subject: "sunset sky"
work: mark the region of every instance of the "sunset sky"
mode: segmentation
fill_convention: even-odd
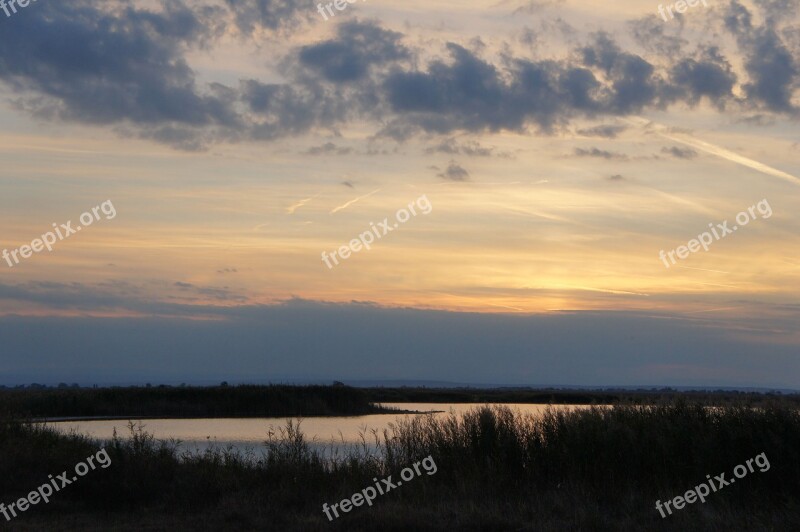
[[[800,3],[791,0],[709,1],[664,22],[656,1],[603,2],[596,0],[355,2],[325,21],[312,0],[38,0],[8,17],[0,10],[0,249],[14,250],[109,200],[117,213],[12,266],[0,259],[0,383],[276,382],[280,380],[415,380],[524,385],[674,385],[800,388]],[[432,206],[331,269],[320,259],[424,195]],[[745,226],[667,268],[658,253],[671,251],[766,199],[772,215],[759,214]]]

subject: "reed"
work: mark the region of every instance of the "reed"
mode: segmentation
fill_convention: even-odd
[[[740,406],[713,408],[681,401],[666,405],[597,407],[575,411],[551,410],[536,418],[504,407],[478,407],[462,415],[425,415],[399,420],[383,434],[365,434],[363,443],[327,457],[310,445],[297,421],[266,435],[264,445],[245,453],[223,448],[193,454],[179,451],[178,442],[158,442],[139,425],[130,424],[128,434],[105,444],[113,465],[58,494],[49,505],[23,516],[29,530],[95,529],[101,524],[118,530],[151,529],[192,530],[201,529],[238,530],[266,528],[285,530],[635,530],[796,530],[800,513],[800,415],[795,407],[778,403],[759,408]],[[100,444],[78,435],[62,435],[28,422],[5,417],[0,424],[0,501],[11,501],[83,458]],[[322,502],[334,502],[374,483],[371,479],[393,474],[428,455],[434,456],[439,471],[386,496],[371,507],[359,508],[330,524],[321,511]],[[771,470],[754,475],[664,520],[654,508],[655,500],[668,498],[763,451],[770,458]]]

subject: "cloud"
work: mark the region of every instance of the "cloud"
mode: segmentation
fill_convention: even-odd
[[[537,14],[546,9],[563,3],[567,0],[529,0],[526,4],[517,8],[513,12],[515,15],[519,13]]]
[[[562,121],[574,109],[593,110],[597,108],[590,94],[598,86],[598,82],[588,70],[563,66],[551,61],[535,62],[522,59],[514,60],[505,72],[457,44],[448,43],[446,47],[451,57],[450,64],[435,59],[425,71],[393,71],[383,83],[391,109],[398,117],[393,121],[392,126],[438,133],[446,133],[458,130],[474,132],[508,130],[523,131],[530,122],[547,132]]]
[[[656,47],[669,41],[668,29],[635,20],[629,27],[651,58],[624,49],[609,33],[600,31],[581,41],[574,37],[571,54],[535,59],[505,51],[498,55],[484,45],[468,49],[456,42],[446,42],[442,50],[431,47],[421,54],[403,33],[382,27],[378,22],[353,19],[336,25],[334,37],[294,48],[277,61],[282,66],[265,80],[245,77],[238,84],[202,83],[189,65],[190,54],[201,49],[214,49],[230,26],[249,34],[259,30],[282,32],[301,24],[314,9],[290,0],[228,0],[217,6],[179,0],[157,4],[116,0],[100,3],[82,0],[40,3],[10,19],[0,17],[0,48],[15,51],[0,57],[0,80],[16,94],[15,109],[47,121],[66,121],[108,127],[120,135],[145,138],[185,150],[200,150],[219,142],[269,141],[319,130],[334,131],[349,124],[364,123],[379,127],[377,135],[404,141],[418,134],[488,133],[503,132],[554,134],[577,118],[625,117],[647,110],[661,110],[675,104],[697,105],[703,98],[727,113],[733,107],[797,117],[795,101],[800,75],[797,59],[800,42],[782,27],[795,8],[785,2],[759,2],[763,21],[735,0],[711,15],[710,24],[734,36],[736,45],[727,58],[717,46],[704,45],[687,54],[681,41],[673,40],[667,49]],[[443,153],[483,156],[488,148],[468,144],[456,146],[446,141],[433,149]],[[614,139],[614,126],[598,126],[581,132]],[[743,64],[748,79],[739,79],[732,65]]]
[[[129,304],[132,299],[136,300],[141,293],[140,289],[124,282],[113,284],[95,285],[91,286],[78,283],[60,283],[45,281],[32,281],[27,283],[11,284],[0,283],[0,300],[41,304],[57,309],[77,309],[81,310],[114,308]]]
[[[337,28],[337,38],[319,43],[302,47],[299,52],[299,64],[321,75],[325,80],[337,83],[359,81],[365,78],[374,65],[382,66],[410,57],[409,51],[400,44],[401,33],[385,30],[371,23],[363,23],[355,20],[340,24]]]
[[[690,148],[682,148],[675,146],[669,147],[663,147],[661,150],[662,153],[668,154],[676,158],[687,159],[692,159],[697,157],[698,153],[694,150]]]
[[[574,154],[579,157],[592,157],[608,159],[626,160],[628,159],[627,155],[600,149],[593,147],[589,149],[579,148],[575,148]]]
[[[703,96],[707,97],[709,102],[721,109],[733,98],[733,90],[736,80],[730,65],[723,57],[717,48],[711,47],[702,52],[698,58],[684,58],[678,61],[672,68],[670,72],[670,78],[673,84],[671,90],[673,99],[681,98],[688,103],[693,105],[698,103]]]
[[[240,134],[246,138],[267,141],[285,137],[301,135],[317,127],[333,127],[344,122],[359,109],[357,105],[351,106],[345,98],[317,83],[309,82],[294,86],[290,84],[265,84],[257,80],[248,79],[240,82],[240,99],[248,110],[247,129]]]
[[[313,196],[308,198],[302,199],[291,205],[286,209],[287,214],[294,214],[295,211],[304,206],[315,198],[317,196]]]
[[[227,288],[229,287],[199,287],[190,283],[180,282],[175,282],[174,284],[181,292],[190,292],[197,295],[206,296],[219,301],[233,301],[241,303],[247,302],[249,298],[245,296],[234,293]]]
[[[781,41],[777,34],[772,29],[760,29],[749,44],[750,54],[746,66],[751,81],[743,86],[751,100],[762,103],[771,111],[796,113],[797,109],[792,102],[793,95],[798,86],[798,64],[796,59]]]
[[[27,382],[69,380],[88,384],[110,382],[260,380],[287,378],[330,379],[337,375],[355,379],[431,379],[461,382],[524,385],[637,385],[770,386],[799,387],[800,364],[794,346],[774,342],[774,329],[796,330],[797,311],[754,332],[712,326],[698,327],[698,321],[686,315],[622,312],[580,312],[537,315],[497,315],[386,308],[369,304],[333,304],[294,299],[277,305],[199,307],[218,318],[204,321],[158,317],[116,319],[81,317],[0,317],[0,336],[5,344],[1,380],[5,384],[27,376]],[[750,316],[747,325],[761,328],[764,323]],[[662,366],[680,366],[681,372],[663,371]],[[359,338],[360,349],[353,351],[351,338]],[[453,364],[452,353],[459,353],[459,364]],[[771,361],[767,369],[763,362],[765,355]]]
[[[425,149],[426,154],[444,153],[454,155],[458,154],[470,156],[488,157],[493,155],[495,149],[483,147],[479,142],[473,140],[462,143],[458,143],[454,138],[448,138],[433,146]]]
[[[775,124],[775,118],[762,113],[758,113],[750,116],[746,116],[735,120],[738,123],[742,123],[761,127],[770,126]]]
[[[797,116],[798,110],[792,103],[793,95],[800,85],[798,61],[776,29],[780,19],[790,19],[798,7],[788,2],[770,1],[757,3],[768,16],[761,27],[753,24],[754,17],[748,9],[736,0],[732,0],[724,9],[725,26],[735,36],[744,57],[744,61],[749,80],[744,86],[748,102],[755,108],[763,107],[772,111]]]
[[[376,189],[376,190],[348,201],[341,205],[336,207],[330,211],[330,214],[334,214],[349,207],[354,204],[361,200],[369,197],[380,191],[382,189]]]
[[[186,46],[207,37],[208,24],[180,1],[167,3],[161,12],[130,8],[121,13],[105,11],[89,2],[74,0],[63,2],[42,2],[13,19],[0,22],[0,48],[16,50],[14,54],[3,54],[0,58],[0,78],[20,92],[26,109],[45,118],[56,118],[95,124],[108,124],[125,121],[142,126],[161,125],[171,123],[193,126],[237,126],[237,118],[227,105],[223,94],[211,86],[205,93],[197,88],[194,76],[181,55]]]
[[[297,0],[225,0],[226,5],[234,13],[235,23],[239,30],[246,34],[251,34],[260,28],[273,31],[281,31],[285,32],[296,29],[313,20],[317,20],[316,12]]]
[[[608,138],[616,138],[620,133],[624,132],[627,128],[626,126],[616,125],[600,125],[589,128],[577,130],[577,134],[585,136]]]
[[[320,146],[310,147],[304,154],[311,155],[345,155],[349,154],[353,151],[352,148],[346,147],[337,147],[337,145],[331,142],[328,142]]]
[[[93,312],[103,312],[113,310],[125,310],[150,315],[164,315],[194,317],[203,317],[208,309],[195,307],[196,312],[191,311],[194,304],[184,304],[189,301],[194,302],[209,301],[246,303],[250,298],[232,291],[227,287],[197,286],[193,284],[179,281],[159,287],[159,295],[184,303],[174,303],[157,301],[141,286],[122,281],[110,281],[92,284],[82,283],[61,283],[32,281],[27,283],[11,284],[0,283],[0,301],[11,301],[43,306],[50,310]]]
[[[446,169],[442,172],[436,176],[446,180],[460,182],[468,181],[470,177],[469,172],[455,162],[451,161]]]
[[[609,80],[610,84],[600,102],[600,106],[608,112],[620,114],[629,114],[648,106],[661,106],[660,98],[664,90],[664,82],[656,73],[655,67],[640,56],[622,51],[607,33],[601,31],[595,35],[594,42],[580,50],[585,65],[601,69]]]
[[[652,130],[663,138],[686,145],[701,151],[714,155],[723,159],[790,182],[794,184],[800,184],[800,178],[744,156],[724,148],[693,137],[684,133],[671,131],[665,126],[652,122],[640,117],[631,117],[627,119],[630,123],[639,125]]]
[[[648,15],[639,19],[628,22],[632,35],[637,43],[650,53],[656,53],[664,55],[676,56],[680,56],[682,52],[682,48],[689,42],[679,35],[673,35],[669,33],[680,31],[678,25],[674,24],[664,24],[662,19]]]

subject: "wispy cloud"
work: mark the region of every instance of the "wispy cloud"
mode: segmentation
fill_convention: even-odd
[[[681,268],[691,269],[695,270],[711,272],[716,273],[730,274],[730,272],[725,271],[717,270],[702,268],[692,267],[680,265],[675,265]]]
[[[796,184],[800,184],[800,179],[792,175],[736,153],[727,149],[693,137],[687,134],[682,133],[672,132],[666,126],[658,124],[640,117],[631,117],[631,122],[644,127],[648,127],[664,138],[683,144],[740,165],[753,169],[762,173],[783,179]]]
[[[318,196],[316,195],[311,197],[301,200],[295,203],[290,206],[286,209],[287,214],[294,214],[295,211],[304,206]]]
[[[359,201],[366,198],[371,196],[376,193],[382,189],[377,189],[369,193],[361,196],[360,196],[349,201],[341,205],[336,207],[330,211],[330,214],[334,214],[349,207]]]

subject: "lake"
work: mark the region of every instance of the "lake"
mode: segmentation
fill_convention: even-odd
[[[240,451],[251,449],[259,453],[271,427],[277,435],[279,427],[285,427],[288,417],[276,418],[224,418],[202,419],[149,419],[141,421],[145,430],[161,440],[175,439],[181,442],[180,449],[199,453],[211,447],[224,448],[230,446]],[[392,423],[402,418],[421,414],[382,414],[346,417],[302,417],[301,430],[314,448],[328,453],[332,451],[331,444],[335,444],[340,450],[361,442],[361,434],[366,433],[368,443],[373,440],[370,430],[377,430],[379,434]],[[75,432],[88,435],[98,440],[110,440],[115,429],[120,436],[124,437],[128,434],[127,419],[110,420],[59,421],[46,424],[62,432]],[[435,416],[446,416],[451,411],[459,414],[481,405],[475,404],[441,403],[383,403],[388,407],[419,412],[442,411]],[[518,404],[506,404],[510,409],[534,415],[540,415],[549,405]],[[552,409],[563,410],[588,407],[587,405],[551,405]]]

